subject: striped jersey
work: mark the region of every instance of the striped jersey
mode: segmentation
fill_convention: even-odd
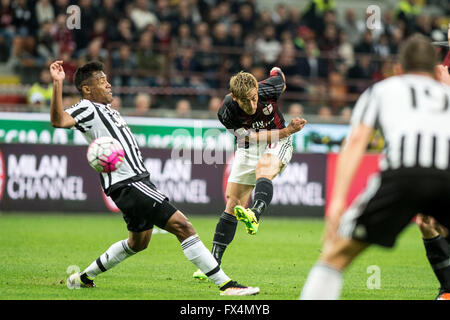
[[[143,161],[142,156],[135,138],[128,126],[119,113],[108,105],[94,102],[86,99],[81,99],[78,103],[67,109],[65,111],[75,119],[76,123],[72,129],[77,129],[82,133],[88,143],[91,143],[94,139],[105,136],[109,136],[114,138],[120,142],[125,152],[125,162],[116,170],[109,173],[100,173],[101,184],[107,196],[115,189],[124,185],[141,179],[149,175]]]
[[[247,114],[231,96],[231,94],[226,95],[218,112],[218,119],[228,130],[247,129],[252,129],[257,131],[261,129],[281,129],[285,127],[285,120],[277,105],[277,101],[283,90],[285,83],[281,75],[278,71],[273,71],[270,77],[258,83],[258,100],[256,113],[252,115]],[[241,140],[235,139],[239,147],[248,147],[248,144]]]
[[[439,82],[429,77],[419,75],[405,74],[406,75],[392,77],[377,83],[367,89],[360,97],[356,103],[351,122],[352,128],[361,123],[381,131],[385,140],[385,153],[380,162],[381,171],[415,167],[450,170],[450,87]]]

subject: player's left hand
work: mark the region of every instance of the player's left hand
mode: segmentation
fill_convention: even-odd
[[[436,66],[436,76],[438,81],[445,84],[450,86],[450,76],[448,68],[448,66],[441,65],[437,65],[439,66]]]

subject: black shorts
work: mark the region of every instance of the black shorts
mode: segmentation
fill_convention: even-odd
[[[354,201],[341,218],[339,232],[342,236],[387,247],[393,247],[399,234],[411,221],[416,214],[420,213],[432,216],[440,223],[448,228],[450,224],[450,172],[441,170],[418,168],[408,168],[382,172],[371,177],[366,188]]]
[[[132,182],[114,191],[110,196],[117,206],[122,212],[128,230],[134,232],[140,232],[151,229],[155,225],[161,228],[165,228],[166,224],[169,219],[177,210],[173,205],[169,203],[168,198],[156,188],[148,177],[139,181]]]

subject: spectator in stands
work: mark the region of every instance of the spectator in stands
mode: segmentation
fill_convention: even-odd
[[[71,30],[67,29],[66,24],[66,14],[58,14],[56,20],[54,27],[53,34],[53,38],[57,47],[58,56],[65,52],[69,52],[71,55],[75,51],[76,45],[75,38]]]
[[[371,61],[371,56],[366,54],[364,55],[359,55],[357,58],[357,64],[348,70],[347,78],[353,83],[349,87],[349,92],[358,94],[362,93],[362,91],[368,87],[373,74],[373,67]]]
[[[57,16],[60,14],[66,14],[67,8],[70,4],[69,0],[57,0],[53,2],[54,12],[55,10],[55,16]]]
[[[416,5],[417,0],[400,0],[395,10],[395,17],[399,20],[403,21],[405,23],[407,35],[413,32],[416,17],[421,13],[421,8],[417,3]]]
[[[127,18],[121,18],[118,23],[117,29],[115,33],[113,33],[112,40],[112,41],[119,42],[125,42],[129,44],[131,44],[135,39],[135,34],[131,20]]]
[[[175,112],[176,110],[176,117],[179,118],[189,118],[191,115],[191,105],[189,101],[190,100],[182,99],[176,103]]]
[[[286,4],[280,3],[276,6],[276,9],[271,16],[271,17],[276,29],[276,34],[278,38],[285,30],[289,30],[290,24],[290,13],[289,11],[290,9]]]
[[[17,0],[12,3],[13,15],[13,19],[12,24],[15,28],[16,35],[21,36],[27,36],[34,35],[37,29],[37,25],[36,16],[34,13],[34,8],[31,8],[27,0]]]
[[[302,104],[297,102],[291,104],[288,109],[288,116],[291,118],[300,117],[301,119],[304,115],[304,108]]]
[[[102,48],[107,48],[108,45],[109,37],[107,30],[106,20],[102,17],[98,18],[94,22],[93,28],[89,36],[91,42],[93,39],[100,38],[102,41]]]
[[[322,37],[319,37],[318,45],[320,50],[323,54],[325,54],[336,51],[339,44],[339,38],[338,31],[336,25],[332,24],[327,24],[325,27],[324,33]]]
[[[209,36],[205,36],[200,39],[198,48],[195,54],[194,58],[198,67],[198,71],[203,73],[207,78],[210,87],[215,88],[219,88],[219,80],[218,73],[220,69],[221,63],[221,58],[219,54],[213,50],[212,44],[212,40]]]
[[[338,70],[334,70],[329,72],[328,79],[328,91],[330,102],[330,107],[335,110],[340,108],[346,105],[347,99],[347,93],[348,89],[345,80],[345,74],[341,74]]]
[[[53,87],[52,82],[52,78],[50,72],[46,67],[40,72],[40,80],[32,85],[27,94],[27,102],[35,107],[41,107],[45,108],[49,107],[52,95]]]
[[[386,34],[382,34],[379,39],[377,43],[374,46],[374,53],[380,57],[386,57],[390,55],[391,53],[391,48],[389,42],[388,36]]]
[[[65,74],[66,75],[65,79],[69,84],[73,83],[74,79],[74,75],[78,67],[77,61],[75,61],[72,57],[70,52],[63,52],[59,57],[63,62],[63,66]]]
[[[404,31],[400,28],[395,28],[392,33],[389,43],[390,48],[390,52],[393,54],[397,54],[402,43],[404,39]]]
[[[277,59],[282,49],[280,41],[276,38],[275,27],[272,25],[267,25],[264,29],[262,35],[256,40],[255,45],[255,52],[257,56],[258,60],[268,65],[272,65]]]
[[[131,10],[130,17],[132,21],[138,32],[142,32],[149,24],[156,25],[158,24],[158,20],[155,14],[150,11],[149,2],[148,0],[137,0],[134,2],[135,6]]]
[[[341,26],[343,31],[348,35],[348,40],[353,46],[357,45],[360,41],[363,34],[366,28],[364,21],[358,21],[356,17],[356,11],[352,8],[347,8],[345,12],[344,20]]]
[[[80,20],[81,25],[81,29],[76,29],[70,30],[74,35],[77,47],[77,50],[82,50],[88,47],[91,39],[89,38],[90,32],[93,28],[94,22],[99,15],[97,8],[92,2],[92,0],[80,0],[78,3],[82,16]]]
[[[120,112],[122,108],[122,99],[118,96],[114,96],[110,106],[111,106],[111,108]]]
[[[135,56],[132,52],[130,46],[126,43],[122,43],[120,46],[118,51],[113,52],[111,59],[111,66],[114,71],[119,73],[118,75],[114,75],[112,81],[113,86],[124,86],[129,87],[135,84],[133,77],[134,70],[136,70],[137,65]]]
[[[50,1],[51,0],[38,0],[35,6],[35,12],[37,21],[39,25],[41,25],[45,22],[50,21],[54,21],[55,17],[55,14],[54,9]]]
[[[151,73],[142,79],[144,85],[155,86],[161,83],[161,77],[165,66],[164,57],[160,54],[154,49],[154,36],[151,31],[147,31],[142,33],[140,37],[138,47],[136,51],[136,56],[137,66],[138,70],[140,70]]]
[[[375,52],[373,35],[371,30],[366,30],[363,35],[363,37],[361,41],[355,46],[355,52],[357,53],[374,54]]]
[[[238,16],[237,21],[242,27],[243,31],[244,29],[246,33],[253,33],[255,24],[255,13],[253,8],[251,4],[244,2],[239,8]]]
[[[178,28],[177,33],[177,37],[174,38],[174,42],[173,44],[176,49],[183,47],[195,47],[197,46],[197,42],[195,38],[191,35],[191,30],[189,25],[187,24],[181,24]]]
[[[229,42],[230,46],[237,48],[242,48],[244,47],[243,32],[242,26],[238,23],[236,22],[231,24],[230,29],[229,36],[230,34],[230,40]]]
[[[172,83],[177,86],[184,86],[188,87],[191,86],[191,72],[199,72],[199,66],[194,56],[194,52],[193,48],[182,48],[181,50],[177,50],[177,55],[174,60],[174,69],[180,74],[172,78]]]
[[[37,46],[36,48],[37,54],[40,59],[42,64],[44,64],[48,62],[53,61],[59,56],[58,47],[53,38],[52,30],[53,26],[51,21],[46,21],[41,24],[37,36]]]
[[[337,50],[337,52],[338,56],[342,63],[343,67],[346,71],[351,67],[353,66],[355,62],[355,58],[353,45],[349,42],[348,35],[346,31],[341,31],[339,34],[339,44]]]
[[[345,107],[341,109],[339,116],[339,120],[342,122],[346,123],[350,123],[351,118],[352,114],[352,109],[349,107]]]
[[[219,47],[226,47],[230,46],[231,42],[229,37],[227,28],[226,24],[222,23],[218,23],[214,25],[213,30],[213,45]]]
[[[173,17],[173,13],[170,6],[169,0],[157,0],[156,2],[156,6],[154,12],[156,16],[160,23],[164,21],[170,21]]]
[[[221,98],[217,96],[211,96],[208,103],[208,111],[211,116],[211,118],[217,118],[217,114],[219,110],[222,105],[222,98]]]
[[[116,0],[103,0],[102,5],[99,9],[99,17],[103,18],[107,23],[108,26],[111,26],[111,28],[108,28],[108,38],[110,39],[114,36],[114,32],[113,31],[117,26],[121,18],[121,13],[119,9],[118,4]]]
[[[305,12],[302,18],[310,29],[314,30],[316,34],[323,34],[325,27],[324,15],[327,11],[331,11],[335,10],[336,6],[336,0],[310,0],[310,1],[305,10]]]
[[[135,106],[134,111],[129,115],[134,116],[148,116],[151,108],[151,98],[149,94],[145,93],[141,93],[135,96]]]
[[[155,44],[162,50],[169,49],[172,43],[171,26],[170,22],[168,21],[163,21],[155,31]]]
[[[327,106],[321,106],[319,109],[318,113],[319,121],[329,122],[330,121],[333,119],[333,116],[331,108]]]
[[[305,92],[306,81],[302,78],[299,64],[296,57],[296,51],[293,43],[285,41],[282,46],[282,54],[280,54],[276,65],[282,69],[285,76],[288,81],[286,81],[286,92]]]
[[[421,14],[416,17],[414,32],[420,33],[428,37],[432,36],[431,35],[431,29],[432,29],[430,17],[427,16],[423,14]]]
[[[209,24],[203,21],[195,25],[194,30],[194,35],[197,40],[198,40],[206,36],[210,37]]]
[[[311,78],[324,78],[328,76],[328,65],[327,61],[319,56],[320,52],[318,49],[315,41],[307,41],[305,51],[306,56],[299,58],[299,74],[304,77]]]
[[[108,56],[108,52],[106,49],[102,48],[102,39],[100,38],[96,38],[91,41],[86,49],[80,51],[80,64],[84,64],[90,61],[99,61],[104,63],[106,60]]]

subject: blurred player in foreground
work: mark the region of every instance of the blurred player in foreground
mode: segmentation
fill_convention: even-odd
[[[218,114],[219,121],[235,136],[237,147],[226,189],[226,207],[217,224],[213,240],[212,253],[220,265],[227,246],[233,241],[238,221],[242,221],[245,225],[248,234],[253,235],[257,233],[261,216],[271,202],[273,194],[272,180],[284,169],[291,160],[293,149],[291,135],[301,130],[306,125],[306,120],[297,117],[291,120],[286,128],[284,118],[277,105],[277,100],[286,88],[284,75],[280,68],[274,67],[270,72],[270,77],[258,83],[255,77],[251,73],[240,72],[230,79],[230,93],[226,95]],[[250,208],[245,207],[254,188],[254,201]],[[206,276],[198,269],[192,277],[201,279]]]
[[[259,288],[255,288],[243,286],[232,280],[225,274],[209,251],[204,245],[196,233],[192,225],[185,216],[170,203],[165,195],[160,192],[150,180],[150,176],[145,166],[137,143],[128,126],[118,112],[110,107],[113,97],[111,87],[104,72],[103,64],[96,62],[90,62],[77,69],[74,79],[75,84],[83,99],[65,111],[62,104],[62,90],[65,73],[62,66],[62,61],[57,61],[51,64],[50,69],[53,80],[53,93],[50,110],[50,118],[52,126],[60,128],[71,128],[79,130],[84,136],[88,143],[99,137],[110,136],[118,140],[122,145],[125,151],[125,161],[117,170],[110,173],[102,173],[100,177],[105,194],[110,196],[122,212],[129,232],[129,237],[113,244],[81,273],[72,274],[67,281],[69,287],[79,286],[88,287],[94,287],[94,277],[112,268],[127,258],[147,248],[151,237],[154,224],[176,236],[186,257],[201,270],[219,287],[221,295],[251,295],[259,293]]]
[[[432,217],[421,214],[416,216],[416,222],[421,232],[426,252],[427,258],[440,284],[439,292],[436,299],[445,300],[450,300],[450,235],[448,229],[444,227],[440,224]],[[448,51],[443,63],[437,67],[437,79],[444,84],[450,86],[450,77],[448,68],[450,64],[450,51]],[[448,33],[448,41],[447,46],[450,47],[450,27]]]
[[[393,247],[398,235],[418,212],[431,216],[448,229],[450,225],[450,217],[448,210],[450,203],[450,133],[450,88],[435,80],[437,53],[428,39],[421,36],[413,36],[404,43],[400,52],[400,60],[404,75],[389,78],[375,84],[365,91],[357,101],[352,117],[351,130],[342,151],[339,154],[334,186],[331,199],[327,212],[323,253],[309,274],[300,296],[304,300],[339,299],[342,287],[342,273],[361,252],[373,243],[387,247]],[[365,151],[371,134],[375,128],[381,128],[387,144],[387,151],[380,163],[381,172],[372,176],[365,191],[345,210],[348,190]]]

